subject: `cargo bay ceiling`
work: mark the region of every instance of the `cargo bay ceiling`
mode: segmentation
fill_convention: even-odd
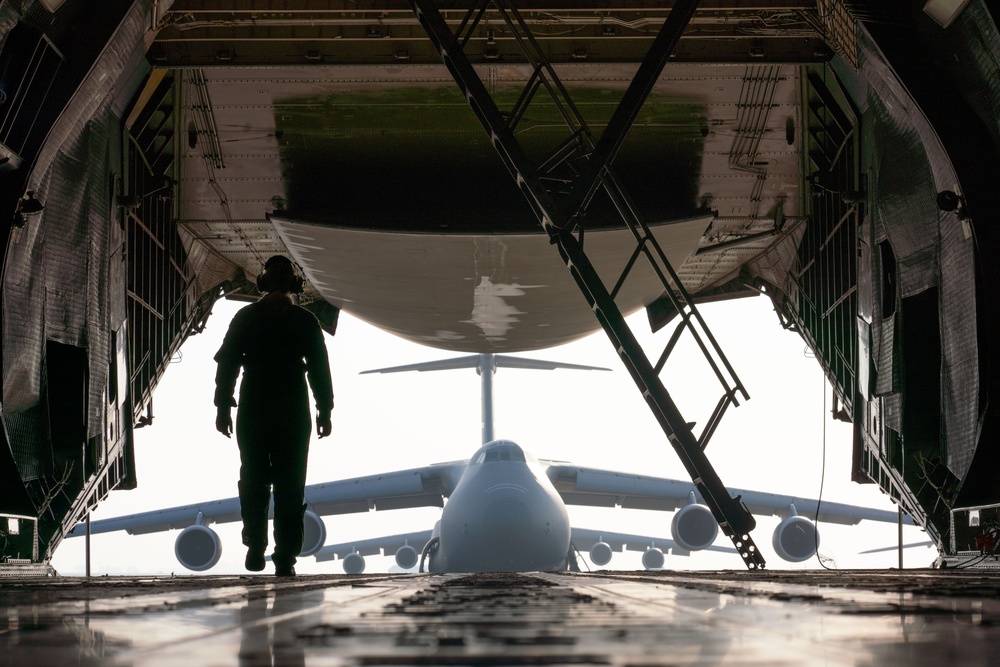
[[[378,11],[358,12],[354,3],[324,10],[197,11],[173,5],[149,49],[151,62],[176,67],[172,90],[181,98],[178,219],[190,233],[254,276],[269,252],[284,246],[279,232],[308,234],[309,224],[324,226],[322,250],[296,253],[311,282],[327,301],[411,340],[470,352],[524,350],[562,343],[597,329],[597,322],[577,302],[575,286],[557,260],[537,274],[537,256],[550,251],[538,239],[539,224],[409,5],[379,2]],[[774,279],[768,265],[792,254],[802,231],[800,100],[802,93],[799,63],[830,57],[806,3],[787,3],[787,9],[737,10],[713,3],[699,12],[676,51],[675,63],[655,83],[616,161],[616,171],[643,217],[658,227],[690,291],[747,290],[737,277],[749,262]],[[609,3],[600,11],[529,3],[522,11],[524,21],[589,126],[597,133],[608,122],[669,10],[653,4]],[[496,10],[488,10],[468,36],[466,49],[499,107],[514,108],[534,71]],[[526,153],[540,160],[558,146],[566,133],[558,105],[538,93],[519,120],[517,136]],[[629,250],[630,236],[607,198],[592,203],[587,212],[587,229],[607,232],[609,262]],[[477,290],[522,292],[510,301],[522,316],[475,315]],[[388,291],[370,281],[364,267],[381,267],[386,282],[405,283],[390,267],[413,265],[422,279],[412,290]],[[653,303],[660,285],[631,285],[629,310]],[[442,14],[456,29],[469,11],[457,8]],[[528,287],[555,283],[558,295]],[[441,315],[453,303],[457,311]]]
[[[112,488],[132,485],[131,427],[152,421],[151,396],[165,364],[187,336],[201,328],[215,298],[256,298],[254,279],[270,254],[290,254],[308,279],[303,301],[333,334],[340,309],[415,342],[466,352],[530,351],[605,329],[618,343],[629,334],[593,315],[604,297],[568,266],[590,266],[622,315],[645,309],[651,327],[701,337],[718,372],[723,397],[705,433],[686,436],[701,450],[727,407],[744,399],[745,391],[696,315],[696,303],[765,293],[776,306],[776,323],[797,330],[813,349],[834,389],[839,417],[855,423],[854,477],[878,485],[926,527],[945,554],[961,551],[949,529],[954,506],[1000,501],[987,469],[997,455],[980,444],[993,423],[988,400],[990,331],[981,314],[993,308],[992,279],[977,262],[965,197],[988,178],[996,152],[996,77],[989,76],[996,24],[984,2],[969,2],[946,28],[917,2],[776,1],[768,2],[426,2],[420,1],[116,2],[100,48],[76,45],[73,28],[93,22],[82,2],[68,0],[53,7],[0,5],[17,26],[4,39],[7,64],[17,39],[43,45],[65,61],[59,74],[91,96],[34,93],[43,113],[29,131],[6,129],[5,195],[12,211],[31,189],[45,205],[40,224],[11,228],[4,275],[4,406],[14,475],[26,492],[5,511],[38,519],[41,561],[74,523]],[[45,406],[70,388],[40,380],[54,364],[87,376],[91,405],[80,418],[84,444],[77,455],[74,433],[49,429]],[[127,267],[110,269],[102,322],[93,322],[95,308],[55,313],[50,300],[76,298],[65,286],[73,271],[92,272],[117,252]],[[39,247],[53,248],[60,220],[78,218],[78,241],[99,233],[102,245],[115,249],[76,268],[49,259],[40,279]],[[946,86],[983,132],[975,148],[940,126],[930,81]],[[612,154],[588,195],[578,187],[602,151]],[[953,72],[933,50],[940,47],[968,66]],[[101,394],[121,396],[115,410],[133,415],[111,419]],[[959,208],[938,205],[941,191],[958,192]],[[114,193],[107,214],[96,211],[100,191]],[[664,48],[671,20],[679,22],[679,39]],[[697,456],[686,462],[694,478],[704,463]],[[94,141],[98,120],[113,139]],[[31,304],[35,316],[23,317],[14,302]],[[88,192],[89,209],[67,202]],[[665,57],[652,76],[650,52]],[[30,290],[42,279],[48,302]],[[933,62],[933,80],[916,54]],[[692,10],[681,24],[676,7]]]

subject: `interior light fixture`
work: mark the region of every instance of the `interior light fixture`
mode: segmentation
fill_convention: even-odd
[[[66,0],[40,0],[40,3],[51,13],[55,13]]]
[[[927,0],[922,10],[943,28],[947,28],[962,11],[967,5],[969,0]]]
[[[44,205],[34,196],[34,192],[29,190],[19,202],[15,213],[13,223],[15,227],[22,228],[26,226],[28,222],[38,217],[44,208]]]

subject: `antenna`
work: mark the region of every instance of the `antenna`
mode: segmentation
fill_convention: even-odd
[[[567,369],[576,370],[596,370],[609,371],[609,368],[549,361],[488,353],[482,353],[475,355],[364,371],[360,374],[450,370],[464,368],[475,368],[481,379],[482,431],[482,443],[486,444],[494,439],[493,414],[493,375],[499,367],[541,370]]]

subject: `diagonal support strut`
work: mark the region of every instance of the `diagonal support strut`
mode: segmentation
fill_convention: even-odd
[[[610,167],[630,128],[697,7],[698,0],[677,0],[662,28],[599,141],[594,142],[581,117],[569,126],[580,139],[582,166],[573,179],[569,195],[561,198],[544,188],[544,182],[523,151],[504,115],[498,107],[433,0],[409,0],[411,7],[476,116],[488,134],[497,153],[560,254],[661,427],[725,534],[729,536],[749,569],[764,568],[765,562],[749,534],[757,523],[738,497],[731,497],[704,452],[704,445],[694,436],[632,332],[612,296],[584,252],[581,241],[573,231],[583,232],[581,224],[593,194],[602,187],[606,190],[669,293],[679,290],[696,320],[704,324],[662,252],[652,253],[644,244],[654,243],[647,227],[637,218]],[[491,4],[506,18],[519,16],[509,0],[483,0],[468,11],[477,21]],[[722,406],[735,402],[735,391],[746,393],[737,379],[734,387],[727,387]],[[720,379],[719,372],[700,337],[698,341]],[[721,357],[721,351],[709,333],[709,341]],[[557,80],[554,87],[566,94]],[[733,372],[723,356],[724,367]]]

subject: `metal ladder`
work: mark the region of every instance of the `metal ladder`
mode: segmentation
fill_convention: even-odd
[[[407,0],[519,188],[566,265],[694,483],[725,534],[729,536],[749,569],[762,569],[766,564],[750,535],[757,522],[738,497],[731,497],[703,451],[727,408],[748,395],[647,225],[642,221],[610,167],[640,109],[652,89],[697,6],[698,0],[677,0],[601,136],[595,138],[511,0],[482,0],[471,7],[454,33],[432,0]],[[501,18],[533,72],[510,112],[502,112],[463,50],[488,11]],[[645,257],[681,319],[655,364],[650,362],[614,300],[640,257]],[[696,437],[661,381],[660,373],[682,332],[690,332],[724,390],[700,437]],[[584,219],[591,199],[602,188],[634,237],[635,248],[611,291],[584,252]],[[531,101],[541,89],[550,96],[570,133],[540,164],[532,164],[514,134]]]

